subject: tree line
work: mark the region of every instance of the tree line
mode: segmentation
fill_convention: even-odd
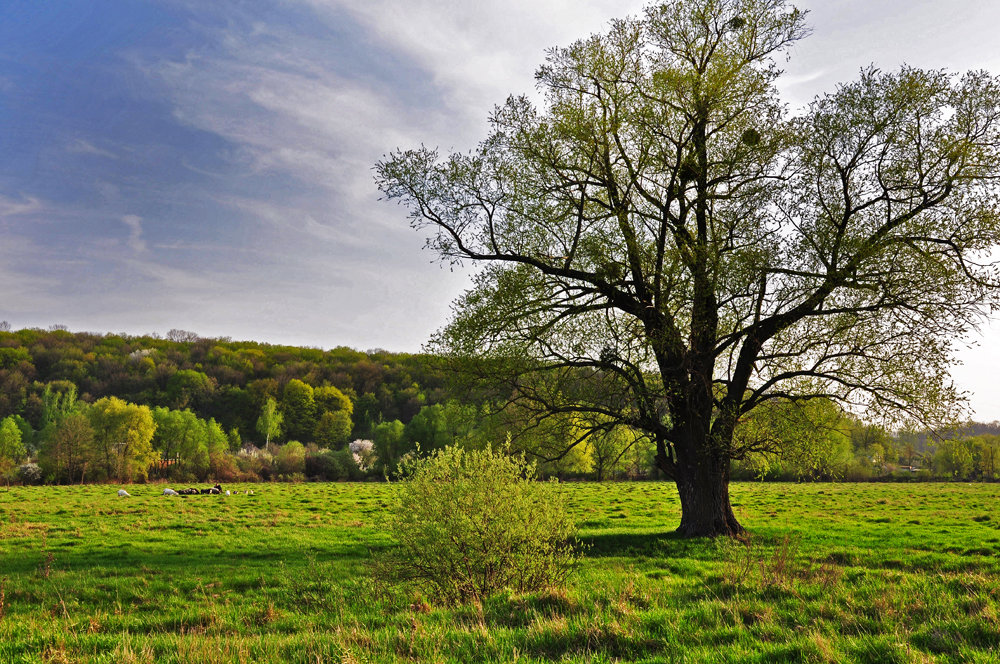
[[[306,443],[317,437],[369,437],[377,423],[398,419],[407,423],[423,406],[445,400],[446,377],[438,362],[430,356],[373,350],[366,353],[342,347],[329,350],[201,338],[190,332],[172,329],[165,338],[155,335],[72,333],[63,329],[27,329],[0,332],[0,418],[18,414],[38,430],[43,418],[45,386],[54,383],[61,392],[71,382],[80,400],[90,403],[111,395],[134,404],[179,410],[188,409],[203,419],[214,418],[226,432],[235,429],[243,439],[257,439],[257,421],[268,399],[274,399],[287,414],[285,434]],[[326,414],[344,409],[344,396],[351,401],[350,425],[344,417]]]
[[[452,446],[473,449],[501,445],[534,458],[542,475],[603,480],[660,477],[655,462],[656,446],[641,430],[577,413],[553,414],[541,421],[502,385],[490,384],[487,371],[456,373],[438,357],[338,348],[329,351],[200,337],[173,329],[166,338],[29,329],[0,333],[0,479],[30,483],[130,482],[163,479],[182,482],[290,479],[353,480],[391,476],[406,457]],[[764,480],[996,479],[1000,427],[986,425],[954,432],[938,441],[914,432],[893,433],[850,416],[830,400],[818,399],[802,404],[784,403],[765,408],[740,423],[736,437],[752,442],[755,453],[733,463],[733,477]]]
[[[382,422],[410,422],[422,409],[445,400],[445,377],[434,357],[376,350],[365,353],[346,348],[327,350],[202,338],[191,332],[173,329],[164,337],[154,335],[72,333],[63,328],[12,330],[4,323],[0,327],[0,468],[10,474],[15,463],[34,460],[42,479],[59,482],[143,480],[158,476],[197,481],[208,477],[251,480],[305,474],[305,450],[339,452],[337,464],[317,456],[327,478],[355,477],[358,471],[349,467],[345,450],[349,440],[369,438]],[[304,453],[280,452],[293,441]]]

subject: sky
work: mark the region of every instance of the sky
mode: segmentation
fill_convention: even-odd
[[[75,331],[146,333],[180,328],[208,336],[310,346],[415,351],[448,319],[451,301],[469,285],[469,273],[435,262],[421,235],[409,227],[404,207],[381,200],[372,180],[372,165],[390,151],[422,144],[456,152],[472,148],[485,136],[489,111],[511,93],[531,93],[545,50],[604,29],[610,18],[639,12],[646,3],[629,0],[212,0],[0,0],[0,317],[14,328],[64,325]],[[992,34],[1000,21],[1000,3],[971,0],[803,0],[813,35],[791,47],[780,89],[792,112],[872,64],[889,71],[903,64],[958,72],[982,68],[1000,74],[1000,51]],[[954,376],[982,420],[1000,419],[1000,390],[995,397],[992,378],[1000,374],[1000,327],[985,324],[975,347],[961,352]]]

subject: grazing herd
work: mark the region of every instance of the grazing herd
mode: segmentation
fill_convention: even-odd
[[[227,497],[234,494],[228,490],[223,490],[220,484],[216,484],[214,487],[198,489],[192,487],[179,490],[168,488],[164,489],[162,495],[167,496],[176,496],[199,495],[203,494],[212,495],[219,495],[224,493]],[[132,497],[125,489],[119,489],[117,493],[118,497]],[[254,495],[254,491],[252,489],[242,492],[246,495]]]
[[[223,493],[221,485],[217,484],[214,487],[200,489],[192,488],[182,489],[176,492],[177,495],[187,495],[210,494],[217,495]],[[173,495],[171,494],[167,494],[165,489],[164,495]]]

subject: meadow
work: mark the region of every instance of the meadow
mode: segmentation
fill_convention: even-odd
[[[436,607],[418,593],[385,580],[372,562],[390,545],[383,520],[393,486],[371,483],[229,485],[255,495],[164,497],[161,484],[130,486],[131,498],[118,498],[112,486],[0,487],[0,662],[276,662],[1000,662],[1000,484],[733,484],[735,511],[753,534],[747,541],[683,540],[670,535],[679,520],[679,506],[673,486],[664,483],[564,484],[585,552],[567,587],[521,596],[501,596],[478,606]]]

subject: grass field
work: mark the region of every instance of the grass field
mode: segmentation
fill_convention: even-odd
[[[392,488],[382,484],[254,485],[255,495],[163,497],[161,485],[128,487],[134,497],[119,499],[113,486],[0,488],[0,662],[542,662],[1000,662],[1000,484],[734,484],[732,491],[736,511],[754,535],[749,542],[677,540],[670,535],[680,519],[676,493],[669,484],[565,484],[586,551],[567,588],[451,609],[429,605],[411,590],[386,584],[372,572],[372,558],[391,543],[384,534],[383,510]]]

